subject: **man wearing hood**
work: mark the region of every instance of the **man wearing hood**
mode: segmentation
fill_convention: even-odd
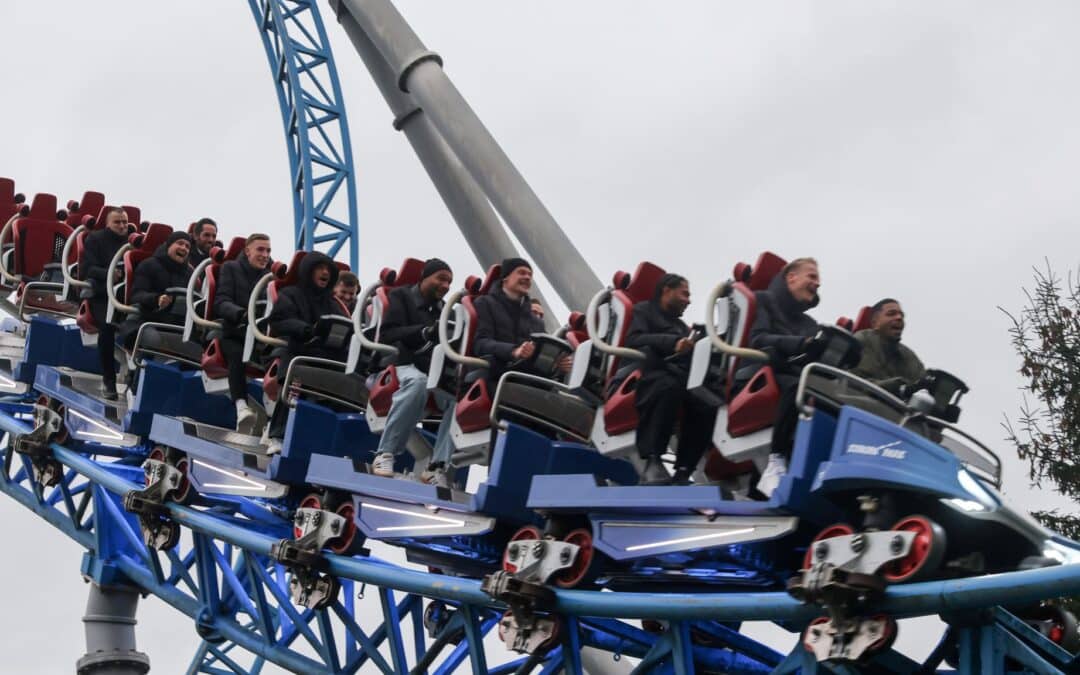
[[[774,425],[769,460],[757,487],[762,494],[770,496],[787,470],[787,464],[791,453],[797,421],[797,413],[794,400],[800,373],[783,368],[786,359],[803,353],[819,329],[818,323],[804,313],[819,303],[818,290],[821,284],[816,259],[806,257],[793,260],[774,278],[767,289],[756,294],[756,313],[750,336],[750,347],[773,353],[776,382],[780,390],[780,400]],[[736,389],[740,389],[763,364],[755,363],[743,366],[736,375]]]
[[[871,328],[860,331],[855,335],[863,347],[861,360],[853,370],[854,374],[869,380],[894,394],[899,394],[904,385],[911,386],[920,381],[925,374],[925,368],[913,351],[900,342],[905,326],[905,315],[898,301],[891,298],[884,298],[871,307]]]
[[[688,393],[686,387],[694,341],[691,329],[680,318],[691,301],[688,281],[680,275],[667,273],[657,281],[653,299],[635,304],[625,346],[645,352],[646,360],[641,366],[643,373],[636,390],[635,404],[639,417],[636,442],[640,455],[645,461],[640,480],[645,484],[687,483],[710,442],[716,416],[716,409],[703,404]],[[671,477],[661,461],[681,411],[682,417],[676,459],[676,474]]]
[[[137,314],[129,315],[120,328],[121,338],[131,347],[136,338],[140,325],[147,322],[183,325],[185,309],[183,302],[166,293],[168,288],[186,288],[192,270],[188,262],[192,242],[187,233],[178,231],[170,234],[166,241],[157,248],[153,256],[141,262],[134,270],[131,293],[131,304],[139,310]],[[146,336],[147,344],[153,344],[159,336],[152,334]]]
[[[80,276],[91,284],[83,296],[87,298],[92,319],[98,330],[97,347],[103,376],[102,393],[106,400],[117,400],[115,351],[116,327],[106,322],[107,310],[107,294],[106,285],[109,274],[113,274],[116,281],[123,275],[121,270],[110,270],[109,265],[118,250],[127,242],[130,229],[127,213],[121,208],[109,206],[104,209],[104,222],[98,224],[102,227],[91,232],[86,236],[79,264]]]
[[[448,263],[433,257],[425,262],[419,282],[414,285],[397,287],[390,291],[388,304],[380,329],[380,341],[396,348],[399,352],[394,360],[400,388],[393,394],[389,413],[372,466],[374,475],[393,477],[395,457],[406,450],[407,440],[423,418],[428,398],[427,383],[433,345],[437,342],[437,323],[444,305],[443,299],[453,282],[453,275]],[[447,405],[437,433],[434,455],[449,457],[452,448],[449,431],[454,409]],[[417,472],[417,477],[442,487],[450,486],[445,466],[433,466],[423,473]]]
[[[242,255],[223,264],[218,275],[214,301],[213,315],[221,321],[223,326],[218,336],[223,358],[227,366],[230,397],[236,407],[237,417],[237,432],[250,433],[258,414],[247,404],[247,391],[246,365],[243,359],[243,352],[247,321],[247,312],[250,296],[259,279],[268,272],[271,262],[271,244],[269,235],[255,233],[247,237]]]
[[[332,259],[320,252],[312,252],[305,255],[299,264],[296,283],[283,289],[279,294],[269,317],[270,332],[276,337],[287,340],[287,347],[274,349],[273,354],[282,359],[279,376],[282,380],[287,372],[289,361],[296,356],[308,356],[340,361],[347,360],[347,350],[327,347],[323,339],[315,334],[315,327],[320,317],[327,315],[348,316],[342,304],[333,296],[333,289],[339,275],[339,269]],[[267,429],[268,453],[280,451],[288,415],[288,405],[284,402],[284,391],[281,399],[275,408]]]

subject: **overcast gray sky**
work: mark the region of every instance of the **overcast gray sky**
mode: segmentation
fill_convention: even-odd
[[[1015,415],[1021,385],[1000,305],[1017,310],[1033,267],[1047,259],[1059,271],[1077,267],[1080,213],[1080,94],[1080,5],[1070,2],[841,2],[737,3],[401,1],[397,4],[423,40],[444,57],[447,71],[602,279],[645,258],[688,276],[699,300],[741,260],[752,261],[761,250],[818,257],[824,284],[816,318],[827,323],[887,294],[901,299],[910,318],[905,340],[928,364],[955,372],[971,386],[963,418],[966,427],[1004,456],[1008,497],[1024,508],[1060,505],[1052,490],[1029,490],[1026,469],[1002,441],[1002,415]],[[0,175],[14,177],[21,192],[51,191],[66,201],[93,187],[113,201],[139,204],[147,218],[179,226],[211,214],[227,236],[263,229],[274,234],[277,257],[287,257],[292,218],[285,145],[269,69],[246,2],[183,2],[3,2],[0,58],[7,74],[0,123]],[[347,40],[324,6],[344,88],[358,172],[362,283],[406,256],[446,258],[461,278],[479,270]],[[69,672],[82,650],[81,615],[85,599],[76,547],[7,499],[0,502],[10,537],[1,560],[8,611],[0,614],[5,671]],[[198,642],[189,622],[151,600],[143,604],[138,641],[160,672],[178,672]]]

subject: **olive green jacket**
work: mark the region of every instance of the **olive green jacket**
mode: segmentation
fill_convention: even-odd
[[[887,382],[893,384],[900,380],[907,384],[912,385],[919,381],[926,372],[922,363],[912,350],[899,342],[885,339],[876,331],[870,328],[856,333],[856,337],[864,347],[860,362],[851,372],[880,385]]]

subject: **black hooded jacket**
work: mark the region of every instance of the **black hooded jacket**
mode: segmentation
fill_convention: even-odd
[[[379,338],[382,343],[396,347],[399,353],[394,362],[398,365],[411,364],[423,372],[428,372],[431,358],[430,350],[419,351],[429,343],[422,334],[425,328],[436,325],[444,304],[442,300],[430,301],[421,294],[419,284],[391,289],[389,293],[389,305],[382,321]]]
[[[89,233],[85,238],[79,266],[81,277],[91,283],[91,296],[95,302],[106,303],[106,284],[109,271],[109,264],[116,253],[128,240],[128,234],[117,235],[107,228],[103,228]]]
[[[632,318],[625,342],[626,347],[643,351],[647,358],[643,367],[645,378],[653,371],[667,371],[684,378],[688,373],[691,352],[685,352],[678,358],[670,361],[666,360],[675,353],[675,345],[681,339],[689,336],[690,330],[687,324],[677,317],[673,317],[664,312],[657,301],[651,300],[634,304]]]
[[[224,263],[218,273],[214,301],[213,316],[223,320],[226,325],[226,333],[243,335],[243,331],[238,329],[245,323],[244,317],[252,291],[260,278],[269,271],[269,263],[265,269],[256,269],[248,261],[246,256],[242,254],[238,258]]]
[[[342,304],[333,297],[333,289],[339,275],[339,271],[335,263],[325,254],[314,252],[304,256],[299,265],[296,283],[283,289],[277,297],[269,318],[270,330],[274,336],[287,340],[289,344],[288,351],[294,354],[303,352],[304,343],[311,339],[315,324],[321,316],[328,315],[347,316]],[[316,287],[311,278],[313,269],[320,264],[327,264],[330,269],[330,280],[325,288]]]
[[[773,279],[766,290],[756,292],[756,314],[750,334],[749,346],[754,349],[770,351],[780,360],[801,353],[806,343],[806,338],[814,336],[819,331],[819,323],[804,313],[817,305],[820,299],[816,296],[810,303],[799,302],[791,295],[784,275],[780,274]],[[761,363],[744,363],[736,375],[737,383],[747,382],[760,367]]]
[[[494,379],[500,376],[509,362],[513,360],[512,352],[522,343],[528,341],[532,333],[544,332],[544,323],[532,313],[529,296],[524,296],[516,301],[505,294],[500,285],[487,294],[477,298],[474,304],[478,315],[478,321],[473,352],[477,356],[492,361],[489,378]]]
[[[140,263],[134,271],[130,296],[132,305],[139,308],[139,322],[154,322],[182,324],[182,313],[171,305],[159,310],[158,299],[168,288],[187,286],[192,270],[187,262],[180,263],[173,260],[168,256],[168,244],[162,244],[155,251],[154,255]],[[181,301],[174,298],[174,304]]]

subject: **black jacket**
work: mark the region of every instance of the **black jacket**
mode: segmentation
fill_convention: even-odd
[[[91,297],[99,303],[106,303],[106,287],[107,277],[110,272],[109,265],[116,252],[128,241],[128,234],[117,235],[107,228],[103,228],[89,233],[85,238],[83,249],[79,263],[79,269],[81,278],[91,283]]]
[[[209,252],[204,253],[193,241],[190,249],[189,258],[189,263],[193,269],[209,257]]]
[[[174,299],[174,303],[163,309],[159,309],[158,298],[166,289],[176,287],[186,287],[192,271],[187,262],[179,263],[169,258],[166,245],[162,244],[158,247],[153,256],[141,262],[134,271],[130,296],[131,304],[139,308],[139,322],[154,322],[182,324],[184,315],[179,306],[173,307],[181,299]]]
[[[335,263],[325,254],[314,252],[306,255],[299,264],[297,283],[282,290],[278,296],[269,318],[269,327],[274,336],[287,340],[289,344],[287,351],[293,355],[305,352],[305,343],[312,338],[314,327],[319,318],[324,315],[347,316],[341,304],[333,296],[333,288],[340,273]],[[320,262],[330,265],[330,279],[326,288],[316,288],[311,279],[311,272]]]
[[[751,329],[749,344],[750,348],[772,352],[778,364],[790,356],[800,354],[806,343],[806,338],[814,336],[819,331],[819,323],[804,313],[818,304],[818,297],[809,303],[798,302],[791,294],[783,275],[777,275],[766,290],[757,292],[755,320]],[[760,363],[744,363],[736,375],[736,383],[745,383],[761,367]]]
[[[478,316],[478,322],[473,352],[476,356],[489,360],[492,364],[487,376],[491,380],[497,379],[506,369],[507,364],[513,360],[512,352],[522,343],[528,341],[532,333],[544,332],[544,322],[532,314],[529,296],[524,296],[518,301],[513,300],[504,293],[499,286],[489,293],[476,299],[475,306]]]
[[[679,318],[666,314],[655,299],[634,304],[632,318],[625,342],[628,348],[644,351],[647,358],[643,366],[644,374],[657,370],[665,370],[684,377],[688,374],[688,368],[691,352],[685,352],[676,359],[665,360],[675,354],[675,345],[680,339],[689,337],[690,327]]]
[[[213,316],[224,321],[226,334],[242,336],[244,332],[241,328],[246,323],[244,315],[247,309],[250,296],[259,279],[269,271],[269,265],[263,269],[255,269],[249,262],[244,254],[236,259],[224,263],[217,274],[217,281],[214,299]]]
[[[436,325],[444,304],[442,300],[430,301],[423,297],[420,291],[420,285],[416,284],[392,289],[389,293],[389,305],[383,318],[379,338],[380,342],[396,347],[399,351],[395,364],[400,365],[411,364],[426,373],[430,367],[431,349],[421,349],[430,344],[423,335],[425,328]]]

